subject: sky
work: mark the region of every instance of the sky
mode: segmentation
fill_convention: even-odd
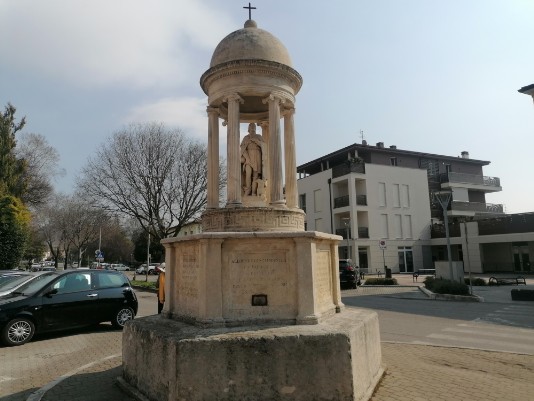
[[[534,83],[534,23],[534,0],[339,0],[328,2],[301,0],[258,0],[252,3],[252,20],[281,40],[289,51],[295,69],[301,74],[305,83],[297,96],[295,126],[298,165],[362,140],[362,136],[370,144],[396,145],[399,149],[454,156],[466,150],[473,159],[490,161],[483,174],[501,178],[502,192],[486,195],[486,202],[504,204],[506,213],[534,212],[533,160],[534,140],[534,104],[532,98],[516,90]],[[0,108],[12,102],[19,117],[26,116],[25,132],[43,134],[60,155],[60,166],[67,173],[54,184],[59,192],[72,193],[78,171],[115,132],[131,123],[157,121],[183,129],[187,135],[207,142],[207,98],[198,84],[201,75],[208,69],[214,48],[228,34],[241,28],[248,17],[247,2],[234,0],[0,0]]]

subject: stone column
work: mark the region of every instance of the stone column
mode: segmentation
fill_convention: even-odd
[[[270,138],[269,129],[269,125],[268,121],[261,121],[259,124],[262,130],[262,135],[264,142],[264,154],[262,155],[263,169],[263,175],[262,179],[267,181],[266,193],[266,197],[267,203],[270,203],[269,179],[269,165],[270,167],[269,159],[270,161],[269,154],[269,146]]]
[[[271,94],[269,97],[262,101],[269,104],[269,132],[270,136],[269,147],[269,178],[270,180],[268,184],[270,196],[270,206],[277,207],[285,207],[285,202],[283,194],[282,168],[282,162],[280,130],[280,104],[284,102],[284,100]]]
[[[218,108],[209,107],[207,108],[208,120],[208,158],[207,197],[207,209],[219,208],[219,120],[218,122],[219,112]]]
[[[227,148],[227,202],[226,207],[240,207],[242,203],[241,199],[241,174],[240,151],[240,109],[239,104],[244,101],[236,92],[224,99],[228,104]]]
[[[296,173],[296,154],[294,128],[294,108],[289,108],[284,113],[284,149],[285,153],[284,157],[285,165],[285,174],[286,204],[288,208],[298,208],[298,195]]]

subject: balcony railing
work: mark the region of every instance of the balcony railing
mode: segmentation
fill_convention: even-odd
[[[524,214],[514,214],[486,220],[480,220],[478,223],[479,235],[491,235],[500,234],[521,233],[534,232],[534,213],[526,213]]]
[[[336,198],[334,198],[334,208],[337,208],[349,206],[349,195],[345,195],[347,196],[343,196]]]
[[[431,227],[431,238],[446,238],[446,232],[445,225],[443,224],[432,224]],[[449,226],[449,237],[459,237],[461,236],[460,229],[460,225],[457,223],[450,223]]]
[[[450,172],[446,173],[440,174],[440,182],[443,183],[447,182],[452,183],[465,183],[496,187],[500,187],[500,178],[496,177],[492,177],[472,174]]]
[[[356,173],[365,174],[365,163],[361,162],[357,163],[351,163],[347,162],[333,167],[332,170],[332,177],[335,178],[340,177],[346,175],[350,173]]]
[[[345,228],[340,228],[342,229],[337,229],[335,230],[335,234],[341,236],[346,240],[347,238],[347,229]],[[349,238],[351,237],[351,232],[350,227],[348,230]]]
[[[473,212],[477,213],[492,214],[504,214],[504,206],[501,204],[479,203],[477,202],[469,202],[453,201],[450,205],[450,210],[455,211]]]
[[[361,238],[369,238],[369,228],[367,227],[358,227],[358,237]]]
[[[334,208],[336,208],[345,207],[350,205],[350,202],[349,195],[345,195],[340,197],[334,198]],[[367,196],[365,195],[357,195],[356,198],[356,204],[360,206],[367,206]]]
[[[367,206],[367,196],[365,195],[357,195],[356,198],[356,204],[362,206]]]

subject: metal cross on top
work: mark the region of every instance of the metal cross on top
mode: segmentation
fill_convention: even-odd
[[[246,6],[242,8],[247,9],[249,10],[249,20],[251,20],[251,11],[252,9],[256,9],[256,7],[251,7],[251,3],[249,1],[248,6],[247,8]]]

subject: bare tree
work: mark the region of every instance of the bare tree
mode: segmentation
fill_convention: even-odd
[[[58,168],[59,154],[55,148],[49,144],[43,135],[30,133],[25,133],[20,136],[15,152],[18,159],[24,161],[26,167],[23,174],[26,187],[21,199],[26,203],[33,206],[39,205],[45,203],[53,191],[52,179],[61,175],[65,172]]]
[[[50,202],[43,205],[39,208],[38,212],[33,214],[34,223],[38,228],[38,230],[44,239],[52,257],[56,268],[58,267],[58,263],[64,251],[69,246],[66,246],[68,242],[67,235],[67,222],[63,215],[65,215],[63,206],[66,202],[68,198],[66,196],[56,195]]]
[[[199,216],[206,204],[207,168],[207,150],[206,145],[187,138],[180,129],[168,129],[163,124],[153,123],[131,125],[115,133],[106,145],[101,146],[94,157],[90,159],[82,171],[82,175],[78,182],[81,192],[95,204],[113,213],[119,213],[135,218],[146,232],[150,232],[155,240],[170,236],[176,235],[184,224]],[[224,176],[220,181],[221,187],[225,184]]]
[[[69,255],[69,250],[72,245],[77,252],[77,259],[80,267],[83,253],[87,251],[88,245],[98,239],[100,234],[101,229],[107,230],[108,226],[111,226],[109,216],[101,209],[94,208],[81,198],[75,195],[65,201],[64,205],[62,205],[62,214],[61,219],[65,221],[64,225],[65,233],[65,255]]]

